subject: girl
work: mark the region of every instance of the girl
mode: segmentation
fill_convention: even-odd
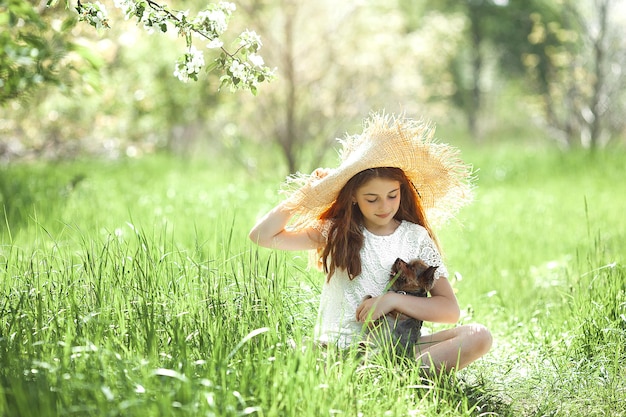
[[[336,170],[318,169],[311,175],[290,179],[298,185],[290,196],[262,218],[251,230],[249,237],[260,246],[285,250],[315,250],[320,264],[327,276],[321,295],[319,315],[315,331],[315,339],[323,344],[335,343],[343,347],[360,342],[364,326],[388,313],[397,312],[420,320],[443,323],[456,323],[459,318],[459,306],[441,258],[438,242],[428,220],[445,220],[471,198],[471,169],[457,158],[457,151],[449,146],[432,142],[433,131],[428,124],[374,114],[361,135],[350,137],[343,141],[342,162]],[[482,325],[464,325],[422,336],[416,347],[416,358],[433,371],[461,369],[482,356],[491,348],[491,333]],[[398,256],[406,261],[417,258],[432,266],[437,266],[436,282],[427,299],[385,291],[388,285],[391,266]]]

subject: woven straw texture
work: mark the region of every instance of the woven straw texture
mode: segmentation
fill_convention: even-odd
[[[434,141],[434,126],[428,122],[409,119],[381,113],[373,113],[364,123],[364,131],[358,135],[348,136],[343,140],[339,140],[342,146],[339,166],[322,178],[315,175],[296,174],[287,178],[282,190],[288,196],[283,204],[294,212],[289,228],[293,231],[316,225],[321,214],[331,206],[342,188],[352,176],[366,169],[381,167],[394,167],[402,169],[418,191],[429,222],[437,227],[455,215],[462,206],[469,203],[472,198],[472,169],[459,158],[459,150],[447,144]]]

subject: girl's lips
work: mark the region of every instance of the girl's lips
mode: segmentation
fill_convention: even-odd
[[[388,213],[386,214],[376,214],[376,216],[383,219],[388,217],[390,214]]]

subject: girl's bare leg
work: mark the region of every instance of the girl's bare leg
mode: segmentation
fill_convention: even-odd
[[[417,359],[421,361],[423,365],[436,372],[454,369],[459,370],[465,367],[485,354],[490,350],[492,343],[492,336],[488,329],[481,325],[477,324],[471,324],[457,327],[445,330],[421,337],[416,348],[416,353]]]

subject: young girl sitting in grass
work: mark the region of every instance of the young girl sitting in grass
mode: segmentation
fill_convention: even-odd
[[[456,150],[448,145],[432,142],[433,130],[428,124],[384,115],[374,115],[366,124],[363,133],[346,139],[341,153],[342,162],[337,169],[317,169],[310,175],[290,179],[297,185],[287,198],[263,217],[250,232],[249,237],[260,246],[284,250],[316,250],[317,259],[327,276],[321,295],[319,315],[314,336],[320,344],[336,343],[343,348],[360,342],[365,333],[363,328],[388,313],[397,312],[420,320],[441,323],[457,323],[460,313],[458,303],[440,254],[439,245],[428,220],[444,221],[471,199],[471,169],[458,159]],[[416,360],[432,371],[461,369],[490,351],[492,340],[490,332],[482,325],[473,324],[454,327],[420,337],[415,349]],[[438,266],[435,285],[426,299],[387,291],[392,264],[398,257],[406,261],[418,258],[430,266]]]

